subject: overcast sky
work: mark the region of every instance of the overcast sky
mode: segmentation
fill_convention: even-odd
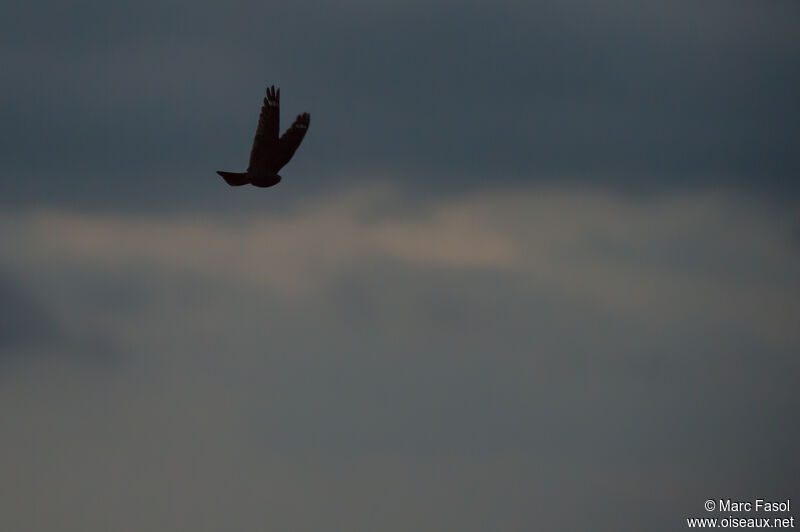
[[[678,530],[688,517],[724,517],[702,510],[706,498],[798,498],[800,331],[800,5],[795,2],[449,2],[186,2],[58,2],[43,0],[8,6],[0,20],[0,497],[0,529],[17,531],[328,530],[335,531]],[[312,114],[310,131],[274,189],[228,188],[215,170],[245,170],[265,86],[282,88],[283,130],[303,110]]]

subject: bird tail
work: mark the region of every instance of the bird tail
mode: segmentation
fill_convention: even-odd
[[[239,186],[247,184],[250,182],[247,173],[237,173],[231,172],[217,171],[218,174],[225,179],[226,182],[231,186]]]

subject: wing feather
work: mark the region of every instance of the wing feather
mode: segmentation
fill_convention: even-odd
[[[274,151],[278,143],[280,104],[280,89],[275,89],[274,85],[266,89],[266,96],[263,101],[256,133],[251,151],[250,160],[250,168],[262,167],[268,164],[269,159],[274,155]]]
[[[292,157],[301,143],[308,129],[310,122],[310,115],[307,113],[301,113],[296,119],[292,125],[280,138],[278,142],[276,157],[276,161],[278,168],[282,167],[289,162]]]

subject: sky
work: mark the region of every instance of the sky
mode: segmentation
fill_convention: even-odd
[[[572,0],[560,2],[345,1],[341,2],[60,2],[43,0],[6,6],[0,24],[0,391],[0,529],[17,531],[328,530],[334,531],[683,530],[689,517],[726,517],[703,509],[706,499],[798,499],[800,291],[800,4],[788,1],[639,2]],[[282,88],[283,130],[299,112],[311,113],[310,130],[276,188],[227,187],[215,171],[245,171],[265,86]]]

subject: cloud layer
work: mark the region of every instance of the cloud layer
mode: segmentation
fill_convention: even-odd
[[[498,188],[419,203],[407,189],[386,185],[302,201],[271,213],[228,215],[82,213],[60,209],[6,212],[2,226],[3,267],[40,299],[65,331],[102,332],[120,355],[102,364],[87,363],[55,345],[48,359],[32,358],[10,378],[0,378],[0,431],[6,436],[0,466],[12,483],[4,483],[2,529],[34,530],[56,526],[86,530],[270,528],[353,530],[527,529],[672,530],[711,496],[791,496],[799,435],[791,422],[799,406],[796,391],[798,250],[796,213],[735,194],[690,193],[635,197],[591,189],[535,187]],[[638,508],[627,522],[617,508]]]

